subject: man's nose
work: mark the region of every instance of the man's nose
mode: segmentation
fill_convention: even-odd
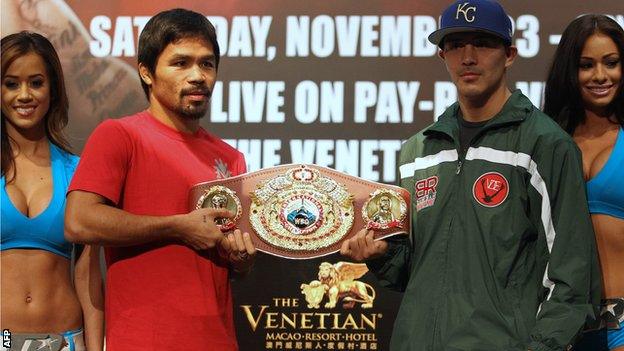
[[[473,65],[477,63],[477,51],[475,46],[469,43],[462,48],[462,64],[465,65]]]
[[[199,65],[193,65],[190,70],[188,78],[189,82],[197,84],[198,83],[202,83],[206,80],[206,76],[204,71],[203,71]]]

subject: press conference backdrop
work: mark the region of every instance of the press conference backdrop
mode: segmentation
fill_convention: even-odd
[[[205,14],[216,27],[222,57],[209,111],[200,124],[209,131],[225,139],[244,154],[250,171],[285,163],[315,163],[371,180],[389,183],[396,182],[396,164],[401,142],[432,122],[450,104],[456,100],[456,91],[434,46],[426,41],[428,34],[437,28],[438,16],[447,3],[442,1],[360,0],[314,1],[263,0],[259,1],[229,0],[214,1],[170,0],[136,1],[112,0],[2,0],[2,36],[24,29],[40,32],[50,38],[61,55],[70,101],[70,122],[68,134],[76,152],[80,152],[93,128],[104,119],[120,117],[144,109],[147,105],[136,71],[136,50],[139,34],[152,14],[179,6]],[[387,350],[395,315],[402,296],[380,287],[370,272],[356,280],[365,293],[350,294],[354,299],[339,298],[334,308],[327,304],[330,298],[314,288],[333,286],[323,278],[338,267],[339,255],[304,261],[291,261],[260,254],[254,271],[245,279],[234,282],[235,316],[241,350]],[[620,0],[570,1],[506,1],[501,2],[511,17],[515,30],[513,42],[518,48],[518,58],[508,73],[510,88],[522,90],[537,106],[541,106],[545,75],[562,31],[571,20],[584,13],[606,13],[624,27],[624,8]],[[361,300],[373,297],[373,308],[363,308]]]

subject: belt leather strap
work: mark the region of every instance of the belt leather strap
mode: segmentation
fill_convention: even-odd
[[[256,249],[276,256],[293,259],[306,259],[324,256],[339,251],[343,241],[350,238],[363,228],[374,230],[376,240],[399,234],[408,234],[411,228],[410,203],[410,193],[403,188],[365,180],[325,167],[303,164],[293,164],[273,167],[233,177],[198,184],[192,187],[189,197],[189,211],[205,207],[226,208],[235,214],[234,218],[218,218],[214,221],[224,231],[239,229],[244,232],[249,232]]]

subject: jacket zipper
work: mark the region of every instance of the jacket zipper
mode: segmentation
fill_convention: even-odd
[[[434,312],[433,328],[432,333],[432,340],[430,345],[432,350],[435,350],[436,332],[437,334],[438,324],[439,306],[437,306]],[[462,156],[464,157],[458,157],[458,163],[456,169],[456,175],[460,175],[465,155],[461,155],[461,153],[459,145],[456,145],[456,149],[458,150],[458,155]],[[450,221],[448,227],[448,236],[446,246],[445,255],[449,254],[448,253],[448,246],[451,239],[453,225],[454,219],[454,215]],[[442,293],[446,284],[448,264],[448,256],[445,256],[444,263],[445,270],[441,285]],[[455,182],[459,181],[459,179],[455,178]]]
[[[467,150],[471,147],[472,147],[474,141],[476,140],[487,131],[493,128],[492,126],[487,127],[485,126],[481,128],[481,129],[468,143],[468,149],[466,149],[466,151],[462,156],[461,147],[458,146],[460,145],[455,145],[458,152],[458,163],[456,169],[456,175],[459,175],[461,173],[462,167],[464,163],[467,152]],[[508,123],[504,123],[506,124],[502,124],[499,126],[505,125]]]
[[[431,350],[435,350],[436,340],[436,335],[438,327],[439,318],[439,306],[435,307],[434,314],[431,343],[430,344]],[[458,161],[456,169],[456,175],[460,175],[465,158],[466,154],[461,152],[461,147],[457,143],[457,141],[453,137],[458,156]],[[445,268],[444,276],[442,280],[441,287],[442,292],[446,284],[447,274],[446,269],[448,269],[447,265],[448,263],[448,256],[445,256],[444,264]],[[448,231],[447,250],[445,250],[448,254],[448,245],[451,239],[452,229],[453,227],[454,215],[449,222]],[[472,145],[473,140],[476,139],[476,135],[474,139],[469,141],[469,146]],[[459,181],[459,179],[455,177],[455,181]]]
[[[432,349],[434,349],[436,337],[438,326],[438,318],[439,310],[435,310],[434,315],[432,337],[432,344],[431,342]],[[456,169],[456,175],[460,175],[465,158],[466,155],[461,153],[459,145],[456,145],[456,149],[458,150],[458,163]],[[449,222],[448,231],[447,250],[445,250],[448,254],[448,245],[451,238],[454,219],[454,215]],[[447,273],[445,270],[444,275],[442,282],[441,289],[443,290],[446,283]],[[448,261],[448,256],[445,256],[445,260],[444,263],[445,269],[448,269],[447,265]],[[460,179],[455,178],[456,183]],[[469,144],[472,144],[472,139]]]

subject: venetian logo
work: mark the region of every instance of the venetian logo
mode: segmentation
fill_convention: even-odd
[[[342,300],[344,308],[353,308],[356,303],[360,303],[362,309],[372,308],[376,293],[371,285],[355,279],[361,278],[368,270],[367,266],[363,263],[359,264],[347,262],[340,262],[333,264],[326,262],[320,263],[318,274],[318,280],[314,280],[307,284],[300,284],[301,291],[305,298],[308,308],[318,309],[325,298],[328,300],[324,305],[325,308],[332,308],[336,307],[337,303]]]
[[[509,183],[503,175],[497,172],[489,172],[480,176],[475,182],[472,190],[474,199],[483,206],[488,207],[496,207],[503,203],[506,199],[509,193]]]
[[[302,165],[291,169],[258,185],[257,189],[250,194],[251,201],[250,210],[250,222],[258,237],[270,245],[295,252],[308,252],[331,246],[339,242],[351,229],[354,219],[353,197],[345,186],[309,167]]]

